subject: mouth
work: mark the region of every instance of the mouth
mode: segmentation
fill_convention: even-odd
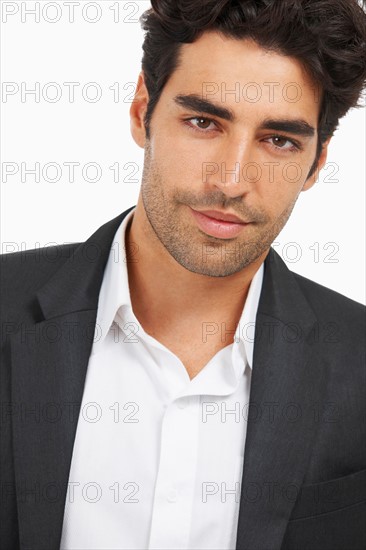
[[[202,211],[194,210],[210,218],[220,221],[222,221],[234,223],[248,223],[233,214],[212,210]]]
[[[200,229],[207,234],[214,237],[225,239],[237,237],[250,223],[241,221],[237,216],[216,211],[197,211],[190,208],[193,218]],[[219,216],[219,218],[213,217],[215,216]]]

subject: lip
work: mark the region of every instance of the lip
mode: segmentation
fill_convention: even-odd
[[[197,211],[190,208],[190,209],[195,220],[200,229],[207,234],[214,237],[225,239],[237,237],[245,228],[249,223],[234,221],[229,221],[211,217],[213,215],[219,215],[223,217],[223,213],[216,211]],[[231,218],[231,220],[240,220],[235,215],[225,214],[225,218]]]
[[[223,212],[212,210],[208,210],[206,211],[196,211],[208,217],[221,221],[223,221],[235,223],[245,223],[245,222],[233,214]]]

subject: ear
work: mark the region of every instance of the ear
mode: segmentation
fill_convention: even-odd
[[[133,101],[130,108],[130,127],[132,136],[137,145],[144,149],[145,144],[146,134],[144,123],[144,118],[147,108],[148,100],[149,98],[147,89],[145,84],[143,71],[141,71],[139,75],[136,89]]]
[[[301,191],[305,191],[311,188],[319,178],[319,173],[324,166],[326,162],[328,150],[328,146],[331,138],[328,138],[328,139],[323,145],[316,169],[312,175],[305,182]]]

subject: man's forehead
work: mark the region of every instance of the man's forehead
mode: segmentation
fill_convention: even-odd
[[[232,81],[238,76],[243,76],[243,73],[256,75],[266,81],[270,75],[276,75],[277,79],[283,80],[295,75],[302,81],[307,81],[311,84],[309,76],[306,72],[300,60],[294,57],[287,56],[277,51],[266,49],[253,40],[248,38],[239,39],[220,35],[218,32],[207,31],[193,43],[182,44],[179,55],[179,65],[177,70],[181,69],[183,79],[185,73],[191,73],[201,77],[209,76],[218,71],[225,74],[228,80],[230,76]]]
[[[321,96],[320,87],[310,78],[301,62],[297,59],[264,49],[252,40],[223,37],[218,33],[206,31],[196,42],[182,45],[177,68],[171,75],[169,84],[173,97],[180,95],[199,95],[204,100],[208,100],[223,107],[223,119],[234,120],[228,113],[238,113],[243,105],[267,104],[268,108],[275,106],[294,113],[296,118],[305,110],[318,114],[320,110]]]

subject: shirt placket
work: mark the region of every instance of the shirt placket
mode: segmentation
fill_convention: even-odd
[[[148,548],[152,550],[175,549],[183,549],[188,547],[191,525],[192,506],[195,492],[195,483],[198,453],[199,413],[199,396],[182,396],[172,401],[168,406],[163,419],[161,435],[161,447],[159,467],[156,483],[149,544]]]

